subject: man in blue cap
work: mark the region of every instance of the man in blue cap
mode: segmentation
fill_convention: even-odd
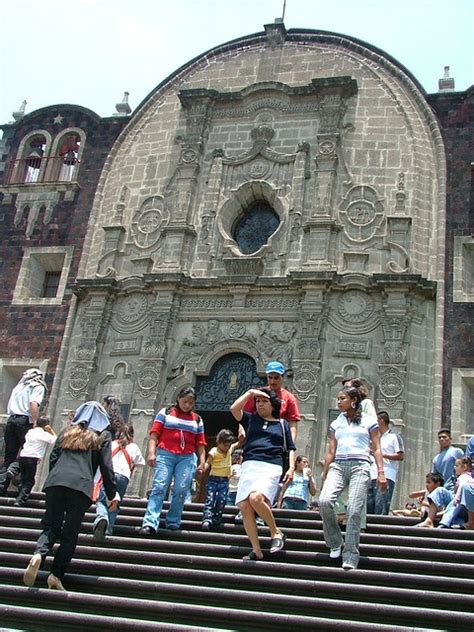
[[[287,420],[290,426],[292,437],[295,443],[297,434],[297,424],[300,419],[300,414],[298,404],[295,396],[283,387],[284,375],[286,370],[284,365],[278,361],[271,361],[265,366],[265,371],[267,378],[268,387],[273,390],[281,401],[281,405],[280,414],[282,418]],[[255,401],[253,397],[249,399],[243,409],[248,412],[256,412]]]

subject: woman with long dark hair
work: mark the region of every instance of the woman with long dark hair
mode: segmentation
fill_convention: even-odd
[[[35,551],[24,574],[23,581],[28,586],[33,586],[41,565],[55,543],[59,539],[60,544],[55,554],[47,584],[49,588],[64,591],[63,578],[76,548],[80,526],[85,513],[92,501],[95,472],[99,467],[109,504],[112,510],[120,498],[117,494],[111,456],[111,434],[109,430],[109,418],[106,409],[97,402],[87,402],[78,409],[70,427],[66,428],[58,437],[50,457],[50,470],[43,488],[46,495],[46,510],[41,522],[43,530],[39,537]]]
[[[278,491],[283,468],[283,459],[285,451],[289,451],[289,467],[284,480],[292,480],[295,467],[295,447],[288,422],[280,418],[280,400],[274,391],[268,388],[248,390],[231,405],[231,413],[245,430],[246,438],[236,500],[242,514],[245,530],[252,546],[252,552],[243,558],[255,561],[263,558],[257,529],[256,516],[260,516],[269,527],[271,536],[270,553],[274,554],[283,549],[286,538],[276,524],[272,509],[272,505]],[[255,399],[256,413],[250,413],[243,410],[247,401],[252,395]],[[244,434],[240,430],[239,435]]]
[[[176,404],[158,412],[151,427],[147,461],[148,465],[155,468],[153,484],[142,526],[139,530],[139,534],[144,536],[157,535],[163,503],[168,493],[172,478],[174,480],[170,506],[166,518],[166,527],[171,530],[179,530],[184,504],[196,470],[196,452],[199,459],[198,474],[203,474],[205,462],[205,447],[206,443],[202,418],[193,411],[196,397],[193,387],[183,387],[178,393]]]
[[[331,424],[329,430],[329,447],[325,459],[322,476],[323,486],[319,501],[326,545],[330,548],[330,559],[336,559],[342,556],[344,570],[357,569],[359,558],[360,524],[367,498],[367,492],[370,479],[370,451],[372,451],[377,467],[378,475],[377,480],[381,490],[385,491],[387,486],[380,447],[380,436],[377,420],[361,411],[361,395],[358,389],[352,386],[347,386],[342,388],[337,397],[337,405],[341,413]],[[346,535],[344,543],[335,512],[335,504],[344,488],[348,488],[347,517]]]

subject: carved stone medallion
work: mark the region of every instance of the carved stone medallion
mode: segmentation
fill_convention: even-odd
[[[297,391],[299,399],[305,401],[316,388],[317,376],[315,371],[311,365],[307,364],[308,365],[303,365],[295,371],[293,382],[293,388]]]
[[[229,330],[229,335],[234,338],[240,338],[244,336],[246,332],[246,328],[244,324],[240,323],[234,323],[230,325]]]
[[[160,376],[159,370],[153,365],[147,363],[141,370],[138,374],[137,379],[138,386],[142,393],[146,395],[153,389],[157,388]]]
[[[143,214],[140,218],[138,222],[138,229],[143,233],[147,234],[159,230],[162,220],[162,216],[160,210],[154,209],[156,210],[151,210]]]
[[[388,399],[396,399],[402,394],[404,386],[404,382],[402,374],[394,367],[389,367],[383,371],[380,377],[380,391],[382,395]]]
[[[366,225],[373,221],[376,217],[376,213],[375,209],[373,205],[367,201],[357,201],[349,206],[347,210],[347,215],[350,221],[354,224],[360,226]]]
[[[77,366],[72,369],[69,382],[69,386],[72,392],[73,396],[77,396],[81,392],[85,390],[88,384],[90,375],[88,368],[81,366]]]
[[[111,323],[113,328],[120,333],[134,333],[144,328],[148,319],[148,297],[144,294],[134,293],[119,300]]]
[[[338,313],[346,322],[353,323],[361,323],[367,320],[374,313],[374,305],[371,297],[358,290],[351,290],[344,293],[338,300]]]

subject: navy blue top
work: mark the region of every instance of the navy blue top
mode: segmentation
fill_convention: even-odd
[[[283,458],[284,446],[282,428],[279,421],[267,421],[255,413],[249,413],[244,411],[242,420],[240,422],[246,432],[246,441],[243,453],[243,462],[251,460],[260,461],[277,465],[283,467]],[[287,421],[283,419],[286,437],[287,450],[296,450],[291,434],[289,425]]]

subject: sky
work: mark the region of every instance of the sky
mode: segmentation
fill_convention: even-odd
[[[130,93],[130,104],[133,110],[165,78],[183,64],[213,47],[239,37],[263,31],[263,26],[282,16],[284,0],[0,0],[1,31],[0,42],[0,124],[12,121],[12,114],[26,98],[26,113],[48,105],[71,103],[89,108],[102,116],[111,116],[126,90]],[[284,23],[287,29],[302,28],[331,31],[355,37],[383,50],[404,65],[418,80],[427,92],[436,92],[445,67],[449,66],[456,83],[456,90],[464,90],[474,83],[474,49],[472,31],[474,20],[474,0],[286,0]]]

